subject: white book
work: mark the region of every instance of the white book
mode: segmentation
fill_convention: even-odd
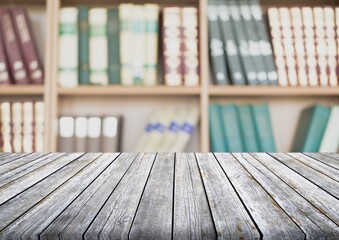
[[[23,130],[22,125],[23,127],[22,108],[22,103],[20,102],[15,102],[11,104],[12,110],[11,112],[12,116],[12,137],[13,135],[12,143],[13,151],[16,152],[22,152],[23,148]]]
[[[339,146],[339,106],[332,106],[330,116],[325,131],[320,147],[319,152],[336,152]]]
[[[87,151],[90,152],[100,152],[101,150],[101,143],[100,139],[101,135],[101,119],[98,117],[92,117],[88,118],[88,132]]]
[[[60,86],[69,88],[78,86],[78,26],[77,21],[78,9],[73,7],[67,7],[60,9],[59,30],[59,74],[58,81]]]
[[[1,151],[4,152],[12,152],[12,148],[11,141],[12,141],[11,134],[11,116],[10,111],[11,113],[10,107],[10,103],[8,102],[4,102],[0,104],[0,113],[1,118],[0,121],[1,125],[2,125],[0,129],[2,137],[2,147]]]
[[[79,117],[75,118],[75,151],[78,152],[86,152],[87,144],[87,135],[88,125],[88,121],[86,117]]]
[[[120,134],[120,128],[121,118],[117,117],[109,116],[111,117],[103,117],[102,120],[102,152],[116,152],[120,151],[119,146]]]
[[[33,138],[34,130],[33,128],[34,120],[33,111],[34,113],[33,107],[33,103],[31,102],[24,102],[23,105],[23,151],[26,152],[32,152],[34,151],[33,144]]]
[[[59,119],[59,123],[58,130],[59,128],[58,147],[58,151],[61,152],[73,152],[74,150],[74,119],[73,117],[65,116],[66,117],[62,117]]]
[[[44,150],[44,102],[35,102],[34,107],[34,120],[35,123],[34,128],[34,151],[37,152],[43,152]]]
[[[107,8],[93,8],[89,10],[89,27],[90,31],[89,46],[89,54],[90,60],[89,58],[90,72],[90,84],[108,85],[109,80],[108,75],[108,51],[107,28]]]

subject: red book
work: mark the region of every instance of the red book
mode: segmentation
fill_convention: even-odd
[[[8,60],[9,68],[11,72],[12,77],[15,84],[29,84],[29,80],[27,72],[25,68],[23,58],[20,51],[19,44],[16,37],[14,28],[9,9],[1,8],[0,11],[0,26],[1,34],[3,37],[3,41],[6,54]]]
[[[26,9],[22,8],[15,8],[11,9],[11,13],[14,27],[23,58],[25,63],[26,69],[28,73],[31,84],[43,84],[43,68],[41,63],[37,54],[36,46],[35,46],[32,32],[29,20]]]
[[[3,45],[3,40],[1,34],[0,36],[0,85],[3,84],[10,84],[11,82],[9,71],[9,69],[6,57],[5,52]]]

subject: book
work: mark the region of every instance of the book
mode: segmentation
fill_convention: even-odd
[[[219,104],[215,103],[210,105],[209,110],[209,119],[210,139],[211,151],[214,152],[228,152],[229,150],[228,151],[227,141],[225,141],[224,131],[222,130],[223,128],[223,121],[221,117],[221,107]]]
[[[319,152],[337,152],[339,145],[339,106],[333,106],[332,105],[330,114],[326,128],[320,145]]]
[[[181,12],[183,35],[182,43],[183,47],[182,51],[183,59],[183,82],[185,86],[198,86],[200,81],[199,76],[199,71],[198,36],[198,12],[197,8],[193,7],[182,7]]]
[[[78,22],[77,24],[78,9],[73,7],[60,8],[59,27],[59,74],[58,78],[59,86],[67,88],[77,87],[78,83],[78,68],[79,64],[78,59]]]
[[[16,8],[11,9],[11,13],[14,27],[18,43],[20,47],[21,53],[25,63],[26,69],[30,83],[35,84],[43,84],[44,80],[43,67],[41,62],[38,56],[29,19],[25,8],[20,8],[16,7]]]
[[[10,76],[8,63],[7,60],[5,53],[5,51],[3,43],[3,39],[0,33],[0,85],[5,84],[7,85],[12,83],[12,80]]]
[[[107,30],[108,44],[108,71],[109,83],[112,84],[120,84],[120,43],[119,34],[120,30],[119,25],[119,12],[117,8],[110,8],[112,9],[108,9],[107,18],[108,16],[107,22],[108,32]]]
[[[170,86],[178,86],[182,85],[183,81],[183,72],[182,51],[181,40],[182,42],[181,33],[181,9],[178,7],[165,7],[163,10],[163,19],[162,24],[163,30],[163,34],[162,38],[163,42],[163,53],[164,75],[164,81],[165,85]]]
[[[2,147],[1,151],[4,152],[11,152],[13,151],[12,144],[12,134],[11,121],[12,123],[11,116],[11,107],[9,102],[4,102],[0,103],[0,114],[1,130],[0,128],[2,139]]]
[[[88,123],[88,119],[85,117],[76,117],[75,120],[75,146],[74,150],[77,152],[86,152],[87,148]]]
[[[28,74],[24,64],[24,60],[22,55],[17,37],[15,33],[15,29],[14,28],[12,19],[9,10],[5,8],[0,8],[0,28],[1,34],[3,38],[3,43],[8,62],[9,67],[13,80],[15,84],[29,84],[30,82]]]
[[[292,151],[299,152],[318,152],[328,121],[330,114],[330,108],[317,104],[307,108],[302,111],[298,123],[297,130],[295,135],[293,144]]]
[[[269,107],[267,103],[263,103],[265,104],[258,104],[252,105],[252,111],[256,133],[258,139],[259,147],[260,152],[275,152],[276,150],[275,143],[272,126],[271,122],[270,115]]]
[[[120,33],[119,37],[120,43],[120,68],[121,84],[124,85],[129,86],[134,84],[132,65],[132,60],[133,56],[130,49],[133,44],[133,19],[131,13],[133,10],[133,4],[119,4],[119,21]]]
[[[258,142],[258,138],[256,134],[256,128],[254,122],[253,116],[251,110],[251,106],[249,105],[238,105],[237,108],[239,119],[239,121],[240,127],[244,150],[246,152],[259,152],[260,150]]]
[[[34,103],[34,123],[35,121],[34,128],[34,151],[37,152],[43,152],[44,150],[44,102],[41,102],[39,101]]]
[[[122,119],[120,116],[108,116],[102,118],[102,142],[101,151],[104,152],[116,152],[121,151],[121,147],[120,145],[121,139]]]
[[[22,144],[23,142],[23,124],[22,103],[20,102],[13,102],[11,105],[11,114],[12,140],[12,151],[15,152],[22,152],[23,148]]]
[[[34,111],[33,102],[25,102],[22,104],[23,114],[23,131],[22,129],[23,137],[23,152],[33,152],[34,150]]]
[[[101,131],[102,125],[101,118],[99,117],[89,117],[88,120],[88,128],[87,132],[88,136],[87,141],[87,151],[90,152],[100,152],[101,150]]]
[[[228,66],[226,62],[226,57],[224,49],[225,49],[224,44],[222,40],[221,30],[219,26],[218,7],[216,0],[209,0],[207,8],[208,26],[209,48],[210,61],[213,78],[214,84],[219,85],[229,85],[230,81],[228,73]]]
[[[89,29],[90,33],[89,42],[89,49],[90,59],[89,63],[90,69],[90,83],[100,85],[108,85],[108,51],[107,28],[107,8],[91,8],[89,11]]]
[[[89,51],[89,41],[90,37],[89,30],[89,11],[88,7],[82,7],[84,6],[78,8],[78,32],[79,30],[78,43],[79,51],[78,53],[79,57],[78,62],[79,60],[79,84],[82,85],[86,85],[90,84],[90,75],[89,62],[90,58]]]
[[[157,84],[157,80],[158,58],[158,44],[159,38],[158,40],[159,28],[159,5],[155,4],[145,4],[144,6],[146,26],[146,44],[145,48],[146,50],[145,54],[146,54],[145,58],[144,73],[145,75],[144,84],[148,86],[153,86]]]
[[[74,136],[75,130],[74,117],[68,116],[62,116],[64,117],[60,117],[58,127],[59,131],[58,142],[58,147],[57,145],[58,152],[73,152],[74,150]]]

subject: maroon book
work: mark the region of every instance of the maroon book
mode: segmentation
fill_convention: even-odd
[[[11,72],[12,77],[15,84],[29,84],[29,78],[26,70],[24,64],[23,58],[20,51],[19,44],[16,37],[14,28],[9,9],[1,8],[0,11],[0,26],[1,34],[3,37],[3,41],[6,54],[8,60],[9,68]]]
[[[22,8],[12,8],[11,13],[14,27],[18,41],[24,61],[29,77],[31,84],[43,84],[43,68],[38,56],[31,28],[28,16],[26,9]]]
[[[0,85],[3,84],[10,84],[11,82],[11,80],[9,72],[9,67],[8,65],[6,56],[3,44],[3,42],[1,34],[0,35]]]

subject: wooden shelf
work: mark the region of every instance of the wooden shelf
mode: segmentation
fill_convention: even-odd
[[[311,96],[339,96],[339,87],[290,87],[268,86],[229,86],[225,87],[219,86],[209,86],[209,95],[212,96],[272,96],[292,96],[296,97]]]
[[[123,86],[80,86],[76,88],[58,88],[58,94],[62,96],[105,96],[109,95],[116,96],[174,96],[200,96],[200,87],[175,87],[159,86],[151,87],[133,86],[129,87]]]
[[[44,93],[44,86],[42,85],[0,85],[0,96],[22,96],[37,95],[41,95],[41,97]]]

